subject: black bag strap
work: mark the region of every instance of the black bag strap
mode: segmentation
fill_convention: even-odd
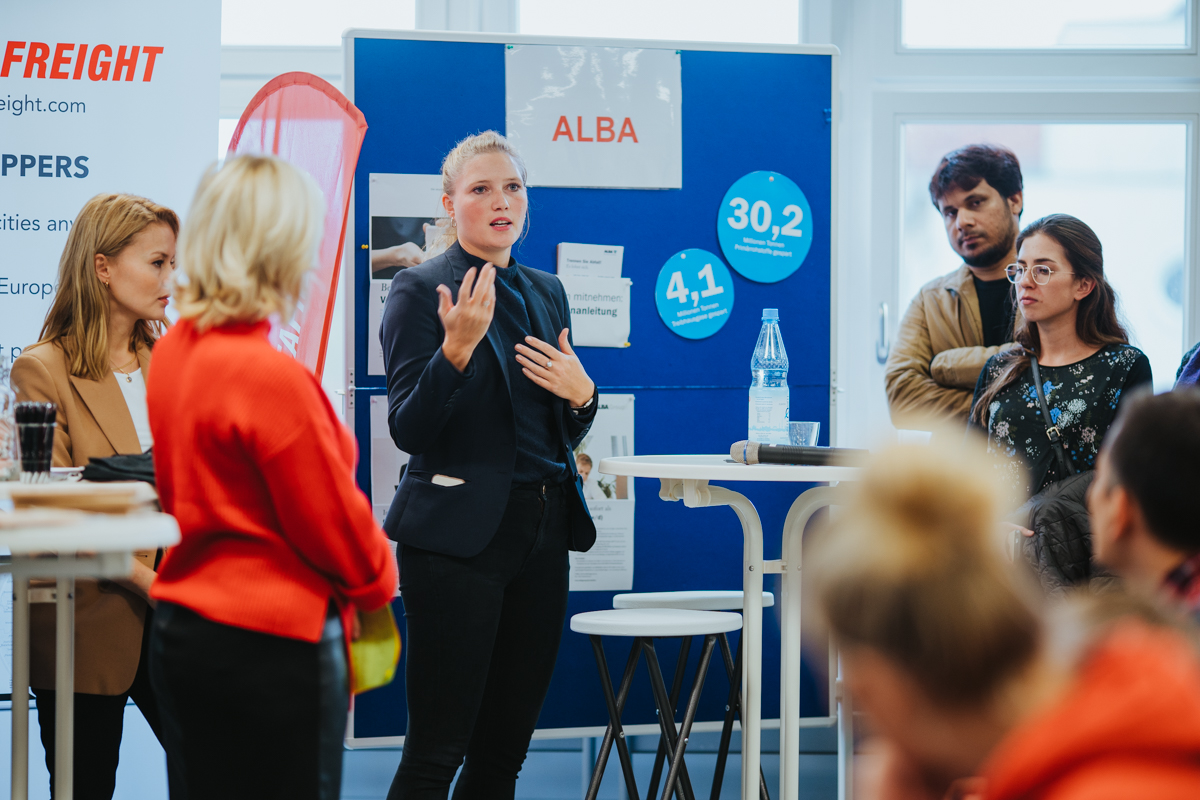
[[[1062,439],[1061,433],[1057,426],[1053,423],[1041,381],[1038,362],[1036,356],[1031,355],[1031,366],[1034,384],[1041,411],[1046,427],[1046,432],[1061,471],[1067,476],[1076,474],[1073,462],[1066,454]]]

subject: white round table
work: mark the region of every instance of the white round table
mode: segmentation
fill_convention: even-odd
[[[56,647],[55,684],[57,693],[55,755],[56,770],[55,793],[60,800],[71,800],[73,795],[74,651],[74,591],[75,577],[118,578],[130,575],[134,551],[170,546],[180,541],[179,528],[173,516],[150,512],[125,515],[80,514],[74,520],[52,525],[0,526],[0,546],[11,551],[11,563],[0,568],[13,574],[13,655],[11,800],[26,800],[28,795],[28,735],[30,635],[29,622],[29,578],[56,578]]]
[[[746,497],[723,487],[709,485],[710,481],[833,483],[856,480],[861,470],[851,467],[782,465],[766,464],[750,465],[736,463],[727,455],[654,455],[604,458],[599,462],[599,474],[660,479],[660,499],[683,502],[686,507],[731,506],[743,526],[743,639],[742,799],[758,799],[761,752],[762,598],[764,572],[781,574],[780,794],[783,800],[797,800],[799,793],[799,757],[801,637],[801,573],[802,539],[805,526],[817,510],[837,503],[840,493],[835,486],[821,486],[808,489],[792,503],[782,531],[782,559],[768,561],[763,559],[763,531],[758,512]],[[835,703],[838,732],[838,797],[849,798],[850,762],[853,751],[851,720],[835,670],[830,673],[831,714]]]

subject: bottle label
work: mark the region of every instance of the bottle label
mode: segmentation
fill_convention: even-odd
[[[766,444],[789,445],[789,405],[790,393],[787,387],[755,387],[750,389],[749,400],[749,413],[748,440]]]

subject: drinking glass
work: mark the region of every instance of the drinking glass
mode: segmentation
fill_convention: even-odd
[[[799,421],[789,423],[789,438],[791,446],[798,446],[811,447],[816,446],[818,438],[820,422]]]

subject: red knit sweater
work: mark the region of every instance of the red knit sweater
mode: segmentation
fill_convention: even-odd
[[[154,598],[182,605],[210,620],[255,631],[314,642],[319,640],[329,600],[371,611],[391,599],[398,579],[388,544],[353,476],[357,455],[354,440],[338,419],[318,381],[301,364],[273,349],[267,338],[269,323],[226,325],[201,333],[186,319],[173,327],[156,345],[147,382],[148,415],[153,436],[157,486],[163,510],[177,518],[183,538],[164,558],[151,591]]]

